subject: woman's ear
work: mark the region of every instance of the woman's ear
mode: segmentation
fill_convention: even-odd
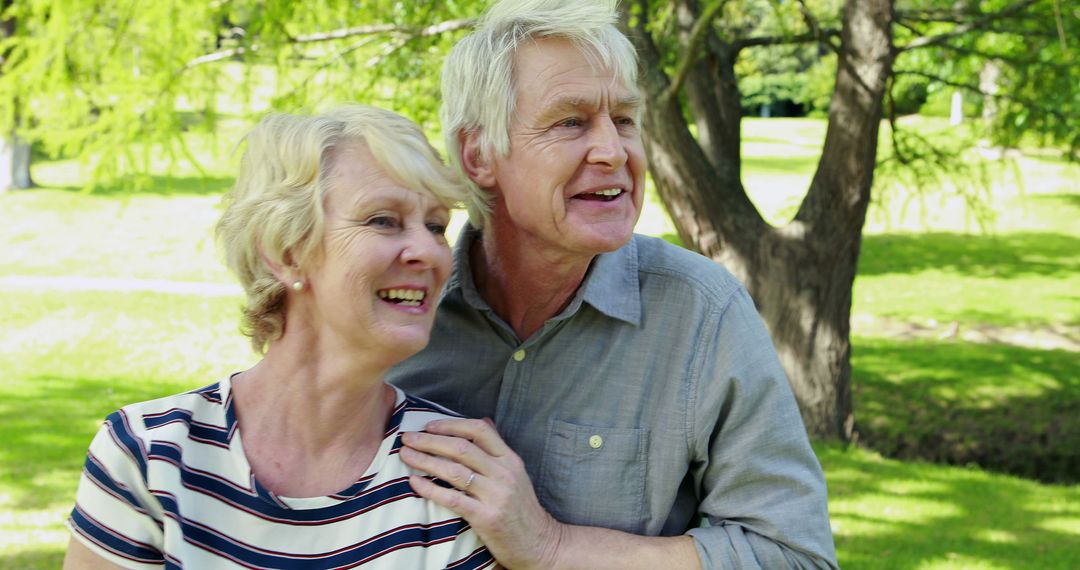
[[[480,130],[458,131],[460,159],[465,172],[474,183],[481,188],[492,188],[495,184],[495,176],[493,167],[484,155],[480,142]]]
[[[287,287],[291,287],[297,281],[303,282],[303,277],[296,266],[292,262],[292,255],[288,252],[285,252],[283,262],[278,262],[270,258],[265,252],[260,242],[257,246],[257,249],[260,259],[279,281]]]

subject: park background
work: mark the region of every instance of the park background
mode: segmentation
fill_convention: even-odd
[[[393,108],[420,122],[440,150],[434,86],[444,52],[482,10],[483,2],[410,3],[313,1],[305,11],[276,2],[27,2],[4,2],[0,104],[9,136],[11,190],[0,194],[0,464],[0,568],[58,568],[67,539],[62,523],[71,506],[86,447],[104,416],[127,403],[201,387],[256,360],[238,328],[242,294],[220,260],[211,230],[235,170],[239,137],[267,110],[319,110],[334,101],[359,100]],[[1077,8],[1046,1],[897,4],[896,12],[924,25],[895,21],[894,43],[948,37],[897,58],[888,95],[881,109],[872,195],[866,214],[850,310],[852,428],[845,438],[825,437],[814,443],[829,485],[831,519],[841,565],[846,568],[1080,568],[1080,168],[1077,164]],[[678,36],[680,8],[689,9],[719,37],[770,38],[738,59],[741,185],[764,221],[781,228],[798,212],[823,155],[840,49],[831,55],[826,32],[844,27],[840,2],[730,2],[634,3],[662,48],[684,56],[692,40]],[[678,224],[652,180],[638,231],[682,243]],[[998,81],[985,85],[987,62],[997,62]],[[1025,67],[1042,91],[1025,92],[1031,79],[1011,72]],[[681,59],[674,55],[661,67],[678,77]],[[1043,75],[1064,72],[1064,87]],[[19,147],[30,161],[20,174]],[[1047,59],[1064,67],[1038,68]]]

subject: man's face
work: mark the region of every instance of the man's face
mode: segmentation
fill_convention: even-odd
[[[510,151],[507,156],[493,158],[492,165],[496,195],[492,220],[495,230],[504,232],[548,258],[591,256],[619,248],[629,240],[641,210],[644,190],[645,161],[640,129],[636,123],[640,102],[635,86],[624,85],[611,71],[595,69],[580,51],[564,39],[544,39],[522,45],[516,56],[516,105],[509,129]]]

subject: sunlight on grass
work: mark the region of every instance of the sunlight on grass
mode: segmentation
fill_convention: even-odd
[[[825,470],[830,492],[830,510],[841,566],[845,568],[891,569],[920,568],[1071,568],[1080,561],[1080,524],[1067,518],[1058,526],[1059,518],[1038,508],[1049,503],[1060,505],[1080,504],[1080,487],[1043,486],[1027,481],[963,468],[889,460],[869,451],[831,445],[815,445]]]
[[[922,457],[959,464],[974,463],[983,467],[1031,477],[1040,474],[1050,480],[1068,480],[1080,460],[1080,425],[1075,421],[1080,413],[1080,364],[1074,352],[988,344],[984,345],[940,340],[910,340],[855,337],[852,350],[853,386],[857,425],[861,441],[890,456],[906,458]]]

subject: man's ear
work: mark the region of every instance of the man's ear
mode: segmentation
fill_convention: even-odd
[[[495,184],[495,176],[493,167],[485,157],[481,147],[479,130],[471,130],[458,132],[460,158],[465,172],[474,183],[481,188],[492,188]]]

